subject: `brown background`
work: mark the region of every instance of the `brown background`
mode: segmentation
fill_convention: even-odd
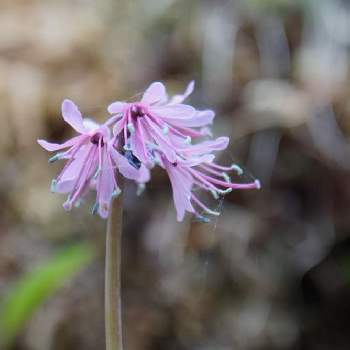
[[[126,349],[263,350],[302,349],[313,350],[350,349],[350,289],[349,285],[350,221],[349,151],[350,117],[349,81],[350,3],[344,0],[266,0],[226,1],[222,0],[62,1],[13,0],[0,2],[0,299],[6,295],[24,273],[45,262],[58,248],[71,242],[92,241],[99,252],[93,262],[37,310],[16,340],[15,350],[104,349],[103,316],[103,248],[105,221],[89,215],[89,204],[68,214],[61,207],[64,197],[49,193],[49,183],[62,164],[47,165],[47,153],[35,143],[38,137],[60,142],[73,134],[60,116],[60,103],[65,97],[75,101],[86,116],[93,116],[101,121],[107,117],[106,106],[114,100],[128,99],[141,92],[151,81],[162,80],[173,94],[182,91],[190,80],[195,79],[198,86],[190,100],[196,107],[216,109],[214,134],[231,136],[231,147],[219,157],[223,163],[239,162],[248,173],[241,181],[259,178],[263,186],[262,191],[234,192],[211,206],[222,209],[222,216],[207,225],[192,222],[190,216],[181,224],[177,223],[167,178],[160,169],[153,171],[152,180],[143,196],[138,199],[133,183],[126,187],[123,257],[123,312]]]

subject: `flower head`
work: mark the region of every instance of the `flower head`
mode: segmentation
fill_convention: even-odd
[[[184,94],[174,96],[173,98],[169,99],[166,92],[165,86],[159,82],[155,82],[150,85],[139,102],[114,102],[107,108],[111,114],[120,116],[120,120],[115,125],[114,130],[115,134],[123,133],[124,142],[124,148],[132,151],[135,156],[142,162],[146,164],[150,164],[154,163],[153,153],[154,149],[160,148],[167,159],[171,162],[175,162],[177,158],[177,153],[181,152],[181,145],[186,145],[190,144],[193,138],[197,138],[207,135],[206,131],[195,129],[193,128],[200,128],[212,123],[215,115],[213,111],[209,110],[199,111],[193,107],[182,102],[192,93],[194,86],[194,81],[189,84]],[[173,142],[174,138],[178,142]]]
[[[235,170],[241,174],[242,170],[237,166],[224,167],[215,163],[213,152],[225,149],[229,141],[228,137],[220,137],[214,140],[202,138],[209,135],[206,127],[211,124],[215,116],[214,112],[210,110],[200,111],[189,105],[182,102],[193,92],[195,82],[190,82],[184,93],[168,98],[164,85],[158,81],[150,85],[139,102],[114,102],[108,107],[108,111],[118,119],[114,127],[114,136],[121,135],[123,147],[134,155],[142,163],[149,167],[159,165],[166,170],[172,186],[173,196],[178,220],[182,221],[186,211],[192,213],[202,220],[208,220],[199,212],[215,215],[219,214],[208,208],[196,195],[198,189],[208,191],[216,198],[235,189],[261,188],[258,180],[248,184],[232,183],[227,171]],[[197,142],[192,145],[192,139]]]
[[[206,222],[210,220],[201,213],[218,216],[220,213],[208,208],[199,198],[196,193],[200,190],[210,192],[215,199],[236,189],[260,189],[260,182],[256,180],[250,183],[242,184],[232,182],[228,172],[234,170],[240,175],[242,172],[241,168],[234,164],[228,167],[218,165],[214,161],[215,156],[211,152],[216,150],[220,150],[226,148],[228,139],[223,137],[213,141],[207,141],[193,147],[187,152],[188,158],[180,158],[174,163],[169,162],[166,157],[160,155],[161,161],[161,165],[166,171],[170,179],[177,216],[178,221],[182,221],[186,211],[195,214],[196,218]]]
[[[96,202],[93,208],[93,213],[98,212],[101,217],[107,217],[111,200],[115,196],[120,192],[116,179],[116,168],[124,176],[131,179],[142,182],[148,181],[149,173],[143,166],[138,168],[131,165],[127,158],[117,152],[112,143],[111,132],[107,125],[100,125],[89,119],[83,119],[79,110],[75,104],[69,100],[64,100],[62,104],[62,113],[64,120],[80,134],[61,144],[50,143],[44,140],[38,140],[39,144],[48,151],[60,151],[48,160],[51,162],[62,159],[68,160],[63,169],[56,178],[52,182],[51,188],[52,192],[69,193],[68,199],[63,205],[66,210],[70,210],[73,205],[79,206],[81,200],[86,193],[91,189],[96,189]]]
[[[79,204],[84,195],[92,189],[96,191],[96,202],[92,209],[105,219],[108,215],[111,201],[120,191],[117,181],[118,173],[128,179],[134,180],[139,186],[138,193],[145,188],[145,184],[150,178],[150,169],[158,165],[166,171],[170,180],[178,220],[182,221],[186,212],[192,213],[202,221],[210,220],[201,214],[220,215],[205,205],[198,195],[198,190],[209,192],[215,199],[235,189],[245,189],[260,188],[259,181],[243,184],[232,182],[228,172],[234,170],[240,175],[243,171],[236,165],[225,167],[214,162],[215,152],[226,149],[230,140],[226,137],[209,138],[208,125],[212,123],[215,115],[212,110],[198,110],[183,102],[194,90],[194,82],[190,83],[183,94],[179,94],[169,98],[163,83],[155,82],[150,85],[139,102],[114,102],[107,109],[112,115],[105,123],[100,125],[89,119],[83,119],[80,112],[73,102],[66,100],[62,102],[62,113],[64,120],[74,128],[78,135],[61,144],[56,144],[38,139],[39,144],[48,151],[59,151],[48,161],[53,162],[60,159],[66,159],[66,164],[51,186],[53,192],[68,193],[68,198],[63,206],[67,210]]]

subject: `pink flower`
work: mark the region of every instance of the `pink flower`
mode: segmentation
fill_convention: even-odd
[[[220,213],[209,208],[201,201],[195,193],[195,188],[209,191],[216,200],[221,195],[229,193],[234,189],[260,189],[260,182],[257,180],[251,183],[246,184],[232,183],[226,172],[235,169],[234,167],[222,167],[214,163],[207,161],[201,164],[191,163],[185,161],[181,161],[177,163],[171,163],[164,157],[163,163],[168,174],[172,187],[173,197],[177,214],[178,221],[182,221],[186,211],[195,214],[196,218],[207,223],[209,219],[202,215],[199,211],[212,215],[220,216]]]
[[[168,98],[165,87],[162,83],[156,82],[151,84],[144,94],[140,102],[114,102],[108,107],[108,111],[112,114],[120,118],[116,123],[114,127],[114,135],[123,134],[124,148],[131,151],[141,162],[150,166],[154,163],[154,150],[159,148],[168,160],[173,163],[177,160],[177,156],[181,153],[183,146],[188,146],[193,138],[205,136],[207,132],[197,128],[201,128],[212,123],[215,115],[213,111],[209,110],[200,111],[182,102],[192,93],[194,86],[194,81],[189,84],[184,94],[176,95],[170,99]]]
[[[66,158],[67,162],[62,170],[55,180],[53,180],[51,188],[53,192],[65,193],[69,193],[68,198],[63,206],[66,210],[70,210],[74,204],[78,206],[82,197],[92,188],[96,190],[96,203],[93,208],[93,213],[98,212],[101,217],[106,218],[108,215],[110,203],[113,197],[119,194],[120,190],[117,184],[116,177],[116,168],[124,176],[139,182],[145,182],[149,180],[149,172],[144,166],[134,167],[128,160],[128,159],[116,151],[113,146],[109,124],[114,120],[109,120],[104,125],[99,125],[91,120],[87,119],[83,119],[81,114],[76,105],[71,100],[64,100],[62,104],[62,113],[64,120],[80,134],[61,144],[50,143],[44,140],[38,140],[39,144],[48,151],[61,151],[49,159],[50,162]],[[113,143],[118,142],[118,139],[113,138]]]
[[[169,99],[163,84],[159,82],[151,84],[144,94],[140,102],[114,102],[107,109],[117,120],[114,126],[114,136],[122,140],[123,148],[132,153],[138,160],[149,168],[157,164],[164,168],[167,172],[172,186],[173,194],[178,220],[182,221],[186,211],[192,213],[203,220],[208,220],[198,212],[203,211],[209,214],[218,215],[218,213],[210,209],[194,194],[194,190],[199,189],[208,191],[216,198],[235,189],[259,188],[261,184],[257,181],[247,184],[232,183],[226,171],[235,170],[241,174],[241,169],[235,165],[228,167],[219,166],[213,162],[214,158],[213,152],[225,149],[229,141],[228,137],[220,137],[214,140],[207,140],[192,144],[192,140],[208,135],[205,127],[213,122],[215,114],[212,110],[198,111],[193,107],[182,102],[191,94],[194,88],[194,82],[190,83],[183,94],[176,95]]]
[[[228,145],[229,140],[226,136],[215,139],[203,139],[208,135],[207,126],[212,123],[215,115],[211,110],[198,111],[193,107],[182,102],[193,92],[194,82],[190,83],[183,94],[176,95],[169,99],[163,84],[155,81],[145,92],[140,102],[114,102],[107,109],[112,115],[104,124],[100,125],[88,119],[83,119],[80,112],[73,102],[65,100],[62,105],[62,113],[64,120],[80,134],[61,144],[56,144],[38,139],[39,144],[48,151],[60,151],[48,160],[52,162],[63,158],[67,161],[63,169],[52,183],[52,191],[69,194],[64,206],[66,210],[78,205],[86,193],[91,189],[96,190],[96,201],[92,212],[98,212],[101,217],[107,218],[112,198],[120,192],[117,182],[117,173],[139,184],[139,190],[143,189],[145,184],[150,178],[150,168],[158,165],[165,169],[170,179],[178,220],[182,221],[186,212],[193,213],[199,220],[209,221],[202,213],[217,215],[220,214],[206,206],[198,196],[198,190],[203,190],[212,194],[215,199],[235,189],[257,189],[261,187],[258,180],[247,184],[239,184],[231,181],[228,172],[234,170],[240,175],[243,171],[236,165],[225,167],[214,163],[214,152],[224,150]],[[196,141],[193,145],[192,138]]]
[[[236,189],[260,189],[260,183],[257,179],[253,183],[241,184],[232,182],[227,172],[234,170],[241,176],[242,170],[235,164],[228,167],[217,165],[214,161],[215,156],[210,152],[225,149],[228,143],[228,138],[222,137],[215,140],[202,142],[201,144],[195,145],[185,151],[189,158],[178,158],[176,162],[171,162],[164,156],[160,154],[160,164],[167,172],[171,183],[173,195],[178,221],[182,221],[186,211],[194,214],[199,220],[207,222],[210,220],[202,215],[199,211],[212,215],[219,215],[220,213],[212,210],[203,203],[194,192],[199,189],[210,192],[215,199]]]

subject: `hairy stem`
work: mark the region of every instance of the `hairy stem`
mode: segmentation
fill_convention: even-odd
[[[121,261],[122,223],[123,205],[122,192],[118,197],[113,200],[110,211],[107,225],[106,242],[105,269],[105,324],[106,350],[123,350],[122,335],[121,299]]]

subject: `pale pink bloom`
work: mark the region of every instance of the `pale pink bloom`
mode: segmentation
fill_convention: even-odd
[[[248,184],[232,183],[227,172],[231,170],[241,173],[241,169],[235,165],[228,167],[222,167],[213,162],[214,158],[213,152],[225,149],[229,141],[228,137],[222,137],[212,140],[207,140],[192,144],[190,140],[200,138],[209,134],[206,128],[213,121],[215,114],[212,110],[198,111],[193,107],[182,102],[192,93],[194,86],[193,81],[189,84],[185,92],[180,95],[176,95],[169,99],[163,84],[155,81],[145,92],[140,102],[115,102],[108,107],[108,111],[118,119],[114,126],[114,137],[122,136],[123,147],[134,155],[142,163],[149,167],[158,164],[166,170],[171,182],[178,221],[182,221],[186,211],[194,214],[203,220],[207,220],[200,212],[217,215],[218,213],[208,208],[197,196],[194,191],[200,189],[208,191],[216,198],[235,189],[260,188],[258,180]]]
[[[117,142],[114,137],[112,141],[110,130],[108,126],[111,120],[101,126],[89,119],[83,119],[81,114],[76,105],[72,101],[66,100],[62,102],[62,113],[64,120],[80,134],[61,144],[50,143],[44,140],[38,140],[39,144],[48,151],[61,151],[48,160],[51,162],[61,159],[67,159],[67,163],[56,179],[52,181],[52,192],[69,193],[68,199],[63,205],[66,210],[70,210],[73,205],[79,205],[81,199],[90,188],[96,189],[96,202],[93,208],[93,213],[98,212],[101,217],[105,218],[108,216],[109,208],[112,198],[117,195],[120,191],[116,181],[116,169],[125,177],[142,183],[149,180],[149,171],[142,165],[135,167],[131,165],[127,158],[122,155],[115,150],[112,143]]]
[[[165,86],[161,82],[156,82],[151,84],[144,94],[140,102],[114,102],[108,107],[108,111],[119,118],[114,127],[114,133],[116,136],[123,135],[124,148],[131,151],[141,162],[151,167],[154,162],[154,150],[159,149],[171,163],[176,162],[178,154],[191,143],[192,138],[197,138],[207,135],[207,130],[202,128],[212,123],[215,115],[211,110],[198,111],[193,107],[182,102],[192,93],[194,86],[194,81],[189,84],[184,94],[176,95],[169,99],[166,92]],[[178,141],[173,142],[174,138]]]
[[[167,171],[172,187],[173,197],[177,213],[177,217],[178,221],[182,221],[186,211],[194,214],[199,220],[206,221],[210,221],[199,212],[214,215],[219,215],[220,213],[212,210],[203,203],[195,193],[199,190],[209,191],[215,199],[236,189],[260,189],[260,183],[257,179],[253,182],[245,184],[236,183],[232,182],[228,174],[229,171],[234,171],[241,175],[243,171],[238,166],[234,164],[228,167],[218,165],[214,161],[215,156],[211,152],[223,150],[227,147],[229,139],[226,137],[219,137],[218,139],[206,141],[186,148],[183,154],[187,157],[178,157],[176,162],[171,162],[162,154],[158,153],[160,159],[159,164]]]

